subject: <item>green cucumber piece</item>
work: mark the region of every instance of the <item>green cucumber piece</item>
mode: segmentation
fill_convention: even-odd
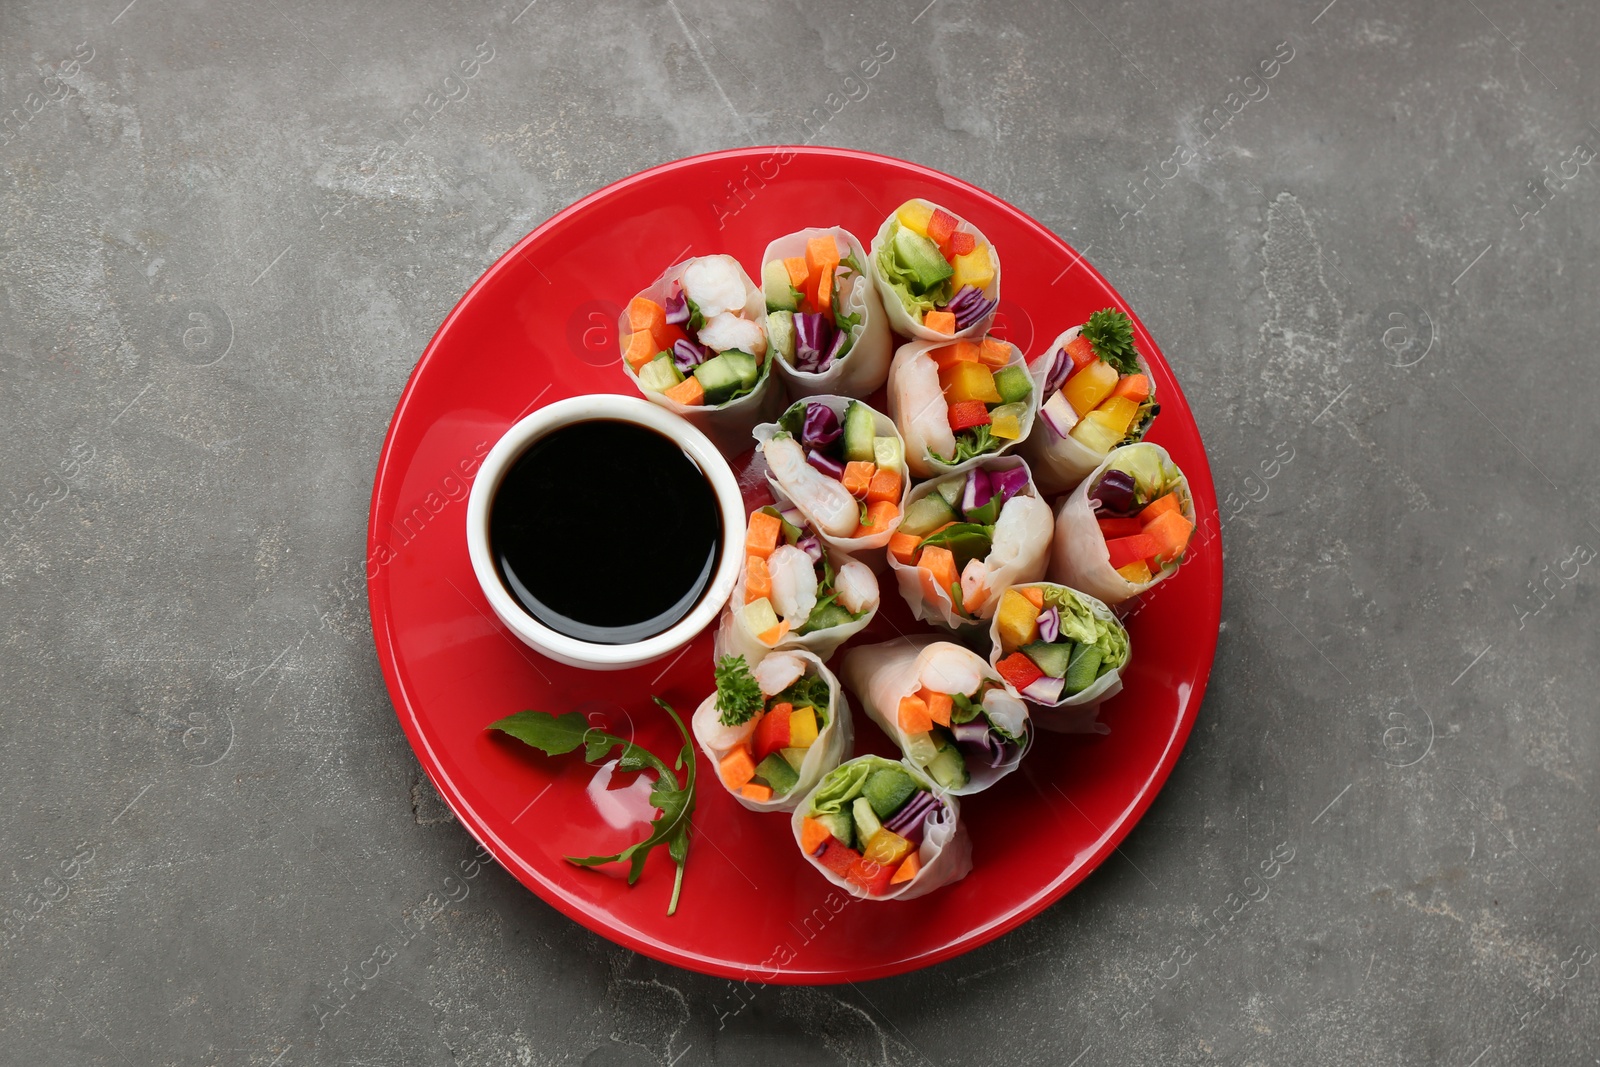
[[[938,495],[943,498],[952,510],[959,508],[967,476],[963,475],[950,478],[938,483],[935,488]]]
[[[853,815],[857,833],[864,846],[882,827],[881,822],[868,799],[863,796],[856,798],[852,805],[851,811]]]
[[[1077,646],[1070,641],[1059,643],[1036,642],[1024,645],[1019,650],[1047,675],[1054,678],[1065,678],[1074,652]]]
[[[941,748],[926,769],[930,776],[944,788],[948,790],[961,788],[970,780],[964,759],[954,744],[948,744]]]
[[[810,748],[783,748],[779,753],[783,758],[794,770],[798,775]]]
[[[906,755],[916,766],[923,767],[937,755],[937,747],[930,732],[922,732],[906,736],[904,750]]]
[[[1002,398],[1003,403],[1014,403],[1026,401],[1032,391],[1032,381],[1025,368],[1020,365],[1010,365],[994,373],[993,377],[995,386]]]
[[[866,800],[880,820],[891,817],[917,790],[916,782],[904,771],[897,768],[881,768],[872,773],[863,786],[861,798]]]
[[[756,768],[756,775],[764,780],[772,789],[775,795],[781,796],[791,791],[798,782],[798,775],[793,767],[779,754],[775,752],[766,756]]]
[[[856,839],[853,820],[847,812],[842,811],[834,813],[813,815],[812,817],[827,827],[834,838],[838,839],[844,846],[854,848]]]
[[[747,392],[755,386],[759,378],[761,364],[754,355],[736,349],[723,352],[721,355],[739,375],[740,389]]]
[[[642,389],[658,392],[663,392],[673,387],[683,380],[683,375],[677,370],[670,355],[662,353],[638,370],[638,380]]]
[[[1093,645],[1078,645],[1064,676],[1064,690],[1067,695],[1073,695],[1082,691],[1090,686],[1097,676],[1102,657],[1101,649]]]
[[[956,514],[939,493],[931,493],[911,503],[907,507],[899,532],[919,537],[923,537],[944,525],[957,520]]]
[[[893,252],[898,263],[908,275],[908,287],[916,294],[926,293],[953,275],[953,268],[932,240],[902,225],[892,237]]]
[[[903,464],[904,458],[903,446],[899,438],[894,436],[881,436],[873,438],[873,461],[878,468],[899,471]]]
[[[794,311],[797,305],[787,269],[781,259],[767,262],[763,267],[762,278],[765,302],[769,311],[783,310]]]
[[[776,358],[781,358],[792,365],[796,353],[792,311],[780,310],[769,313],[767,317],[767,328],[770,346]]]
[[[736,362],[728,358],[731,353],[723,353],[709,359],[695,367],[693,373],[704,391],[704,401],[707,406],[713,406],[726,402],[741,388],[741,374]]]
[[[843,422],[843,447],[846,461],[874,462],[874,436],[876,428],[875,413],[865,404],[852,400],[846,406]]]

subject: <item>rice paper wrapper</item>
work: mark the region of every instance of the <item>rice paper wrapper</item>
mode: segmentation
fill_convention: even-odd
[[[742,655],[753,669],[767,655],[780,650],[801,650],[813,655],[823,662],[827,661],[843,643],[867,627],[875,616],[881,601],[876,577],[869,568],[865,568],[866,575],[872,579],[875,595],[870,607],[857,619],[851,622],[801,635],[794,632],[794,626],[776,645],[768,646],[745,623],[742,611],[735,609],[744,605],[746,570],[741,567],[732,596],[722,612],[714,640],[714,650],[717,658],[727,655]],[[829,558],[836,572],[847,564],[859,562],[847,553],[829,549]]]
[[[723,454],[731,457],[742,454],[748,446],[748,434],[756,424],[775,418],[782,405],[782,390],[772,385],[770,344],[762,357],[762,370],[755,388],[744,396],[713,407],[683,405],[658,392],[639,387],[637,372],[624,360],[619,361],[624,373],[646,399],[682,416],[709,438]],[[726,261],[738,271],[746,290],[743,316],[760,324],[765,339],[766,306],[764,296],[735,258],[726,254],[709,257],[692,257],[668,268],[649,286],[637,295],[665,305],[684,272],[699,259],[717,259]],[[619,338],[624,339],[631,333],[625,308],[619,319]]]
[[[714,777],[736,801],[749,810],[760,812],[795,810],[826,774],[842,762],[853,746],[854,735],[851,708],[838,680],[815,655],[803,650],[788,650],[784,655],[796,657],[804,664],[804,674],[825,678],[829,688],[828,724],[822,728],[802,763],[795,787],[786,795],[766,801],[753,800],[726,786],[719,774]],[[697,743],[715,770],[720,760],[738,743],[718,743],[727,740],[727,728],[721,726],[714,691],[695,711],[691,725]],[[790,683],[774,687],[773,693],[762,692],[764,698],[780,693]],[[754,730],[753,724],[743,736],[748,737]]]
[[[918,850],[921,867],[914,877],[880,895],[871,895],[854,883],[821,865],[815,856],[805,856],[811,865],[829,881],[857,898],[871,901],[908,900],[916,898],[964,878],[972,869],[970,836],[961,821],[958,798],[940,789],[929,776],[906,760],[894,761],[867,754],[848,761],[840,767],[867,765],[874,769],[889,767],[901,769],[934,795],[944,806],[936,821],[931,819],[925,826],[923,839]],[[814,794],[822,788],[820,780],[794,811],[791,824],[797,847],[801,847],[804,820],[811,811]]]
[[[1014,441],[1004,440],[998,449],[957,463],[950,462],[956,447],[954,432],[949,428],[948,409],[936,362],[926,353],[945,344],[949,341],[917,341],[901,346],[891,362],[887,387],[888,412],[904,440],[907,466],[916,477],[925,478],[965,471],[985,460],[1008,453],[1031,433],[1036,420],[1038,405],[1038,389],[1031,390],[1019,426],[1020,436]],[[1006,365],[1028,367],[1019,348],[1008,343],[1012,354]]]
[[[848,293],[840,293],[845,312],[860,316],[861,320],[850,332],[851,345],[845,356],[820,373],[800,370],[781,357],[776,359],[773,369],[783,381],[789,396],[794,399],[825,394],[838,394],[860,397],[869,395],[884,384],[894,346],[888,317],[879,294],[867,252],[855,236],[842,227],[805,229],[776,239],[767,246],[762,258],[763,265],[776,259],[804,256],[809,239],[831,235],[847,255],[853,255],[864,271],[852,278]]]
[[[868,536],[849,536],[829,532],[828,525],[839,531],[844,528],[833,519],[834,509],[830,506],[836,498],[841,501],[850,495],[840,483],[804,462],[773,464],[767,457],[767,443],[783,429],[775,420],[757,425],[752,432],[765,463],[768,481],[775,495],[800,510],[813,530],[830,545],[846,552],[858,552],[885,547],[903,518],[912,478],[904,458],[898,470],[902,479],[901,494],[897,504],[901,511],[885,530]],[[909,451],[893,420],[862,401],[835,395],[815,395],[803,399],[806,404],[820,403],[832,410],[842,427],[846,408],[852,403],[861,404],[874,414],[874,436],[893,437],[900,442],[903,457]]]
[[[1164,448],[1148,441],[1115,448],[1062,502],[1056,514],[1053,547],[1047,576],[1050,580],[1089,594],[1112,606],[1116,606],[1146,591],[1179,569],[1175,567],[1152,576],[1149,582],[1135,583],[1124,579],[1109,563],[1109,553],[1088,496],[1090,488],[1104,471],[1110,469],[1120,456],[1134,449],[1154,450],[1161,462],[1177,468]],[[1192,495],[1180,470],[1176,485],[1181,491],[1183,502],[1182,514],[1191,522],[1195,521]]]
[[[1030,720],[1042,729],[1058,733],[1084,733],[1109,734],[1109,727],[1098,721],[1098,707],[1122,691],[1122,674],[1132,660],[1131,638],[1128,638],[1129,648],[1127,656],[1120,666],[1103,674],[1083,691],[1049,704],[1024,696],[1008,683],[1007,687],[1031,704]],[[1079,598],[1095,617],[1127,632],[1111,608],[1095,597],[1056,583],[1026,582],[1017,586],[1055,587],[1063,589]],[[989,634],[991,646],[989,661],[993,667],[1005,656],[999,632],[998,619],[991,623]]]
[[[975,339],[983,336],[993,321],[995,310],[962,330],[948,334],[926,328],[908,312],[891,283],[878,270],[878,254],[889,238],[890,228],[897,218],[898,208],[881,223],[872,245],[869,270],[877,287],[889,324],[895,333],[918,340],[942,344],[958,339]],[[1001,262],[996,248],[977,227],[963,219],[960,229],[973,234],[979,242],[988,245],[995,278],[983,290],[984,297],[998,304],[1001,278]],[[911,199],[935,208],[940,206],[919,198]]]
[[[1028,461],[1041,492],[1051,496],[1072,490],[1106,458],[1070,436],[1058,437],[1045,418],[1039,417],[1017,451]],[[1061,333],[1047,349],[1030,364],[1030,375],[1034,383],[1034,394],[1038,404],[1044,404],[1043,387],[1051,369],[1056,352],[1076,338],[1082,330],[1081,324]],[[1151,384],[1151,397],[1155,396],[1155,379],[1143,354],[1137,353],[1137,364]]]
[[[886,554],[887,562],[895,576],[901,595],[917,620],[936,623],[958,631],[994,617],[1003,590],[1008,586],[1036,581],[1044,577],[1049,561],[1053,529],[1052,513],[1030,478],[1030,483],[1002,506],[989,556],[985,559],[985,596],[971,618],[957,612],[949,591],[924,582],[919,568],[901,562],[891,554]],[[1019,456],[980,459],[976,466],[990,472],[1028,466]],[[943,476],[918,484],[907,497],[906,508],[936,490]]]
[[[907,735],[898,722],[899,700],[923,688],[923,673],[930,660],[977,673],[979,677],[1005,683],[981,656],[966,647],[928,635],[917,635],[875,645],[854,647],[846,651],[839,674],[847,687],[854,692],[867,714],[895,743],[910,764]],[[1014,758],[997,767],[967,765],[969,780],[962,788],[947,791],[955,797],[981,792],[1015,770],[1031,747],[1034,734],[1025,716],[1021,733],[1023,740]]]

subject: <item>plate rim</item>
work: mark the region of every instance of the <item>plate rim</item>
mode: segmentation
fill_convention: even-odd
[[[398,674],[398,655],[388,625],[389,598],[382,565],[367,576],[368,606],[376,653],[394,713],[418,762],[461,827],[525,888],[567,918],[610,941],[658,961],[698,973],[771,985],[827,985],[885,978],[921,970],[968,953],[1031,921],[1093,874],[1137,826],[1164,787],[1188,741],[1204,701],[1215,659],[1225,575],[1218,514],[1207,515],[1215,524],[1215,592],[1203,601],[1210,609],[1200,621],[1207,636],[1191,694],[1159,759],[1123,816],[1098,835],[1085,860],[1046,882],[1026,904],[932,951],[883,963],[864,963],[851,970],[817,971],[783,967],[775,974],[713,960],[687,949],[652,941],[569,902],[565,894],[496,835],[486,821],[460,799],[427,737],[415,726],[415,710]],[[1042,240],[1062,248],[1124,306],[1141,331],[1154,340],[1135,311],[1084,255],[1022,208],[971,182],[916,162],[872,151],[824,146],[774,144],[716,150],[659,163],[603,185],[545,219],[493,262],[464,292],[433,333],[399,394],[379,452],[368,511],[365,565],[381,539],[378,523],[379,502],[387,487],[398,425],[447,333],[476,296],[550,230],[623,189],[670,172],[718,161],[753,161],[781,153],[845,161],[870,160],[961,187],[979,199],[996,202],[1011,211]],[[1215,485],[1203,436],[1174,369],[1161,354],[1200,445],[1199,464],[1186,463],[1185,477],[1209,487],[1215,512]]]

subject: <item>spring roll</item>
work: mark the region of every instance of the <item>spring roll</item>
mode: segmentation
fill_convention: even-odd
[[[1031,481],[1026,463],[1016,456],[984,460],[965,473],[921,483],[910,493],[904,522],[890,541],[888,559],[902,596],[918,620],[937,623],[953,629],[973,626],[994,616],[1001,591],[1011,584],[1042,579],[1048,564],[1053,526],[1051,511]]]
[[[1095,708],[1121,691],[1121,676],[1131,657],[1131,643],[1126,629],[1107,605],[1093,597],[1057,583],[1033,582],[1011,586],[1002,593],[990,630],[990,663],[1013,691],[1033,705],[1030,719],[1044,729],[1060,732],[1105,732],[1095,720]]]
[[[954,796],[981,792],[1016,769],[1033,740],[1026,703],[1013,694],[984,659],[963,646],[926,635],[847,649],[840,674],[870,717],[892,738],[910,763],[930,775],[939,786]]]
[[[1048,577],[1115,606],[1147,590],[1178,570],[1195,524],[1194,506],[1186,479],[1164,449],[1147,441],[1115,449],[1062,503],[1056,515],[1054,539]]]
[[[1051,495],[1071,490],[1101,462],[1112,448],[1141,441],[1161,408],[1155,398],[1154,378],[1144,357],[1134,345],[1131,321],[1123,312],[1109,308],[1093,313],[1086,323],[1063,332],[1030,366],[1039,403],[1038,418],[1018,450],[1029,462],[1041,491]]]
[[[858,239],[842,227],[805,229],[770,242],[763,255],[762,282],[766,305],[768,333],[775,360],[773,365],[792,398],[829,394],[867,396],[884,384],[893,347],[889,322],[875,284],[866,271],[867,255]]]
[[[866,627],[876,614],[880,599],[878,580],[870,568],[847,553],[832,548],[816,534],[800,511],[769,506],[750,514],[745,547],[746,557],[729,602],[723,611],[714,643],[717,656],[740,655],[753,666],[774,649],[799,649],[826,661],[842,643]]]
[[[915,198],[902,205],[882,223],[872,245],[871,255],[874,278],[894,332],[920,340],[939,342],[982,336],[993,318],[999,301],[1000,261],[993,247],[976,227],[928,201]]]
[[[887,388],[889,413],[905,442],[907,467],[919,478],[967,470],[983,457],[1002,454],[1030,433],[1035,421],[1037,395],[1022,352],[1010,343],[990,337],[946,343],[914,342],[900,347],[891,363]]]
[[[905,446],[891,419],[859,400],[824,394],[794,403],[776,423],[761,423],[753,432],[763,456],[774,495],[798,509],[821,536],[833,546],[851,552],[885,547],[900,523],[910,478],[905,461]]]
[[[757,424],[776,416],[782,391],[772,387],[763,295],[733,256],[715,255],[688,259],[671,267],[632,300],[620,318],[619,333],[625,370],[646,398],[688,419],[726,454],[736,455],[747,447],[749,431]]]
[[[959,801],[940,790],[927,775],[908,763],[867,755],[852,759],[827,774],[794,811],[791,827],[802,852],[829,881],[857,897],[870,900],[913,899],[965,877],[971,870],[971,841],[959,818]]]
[[[836,768],[852,747],[853,726],[849,704],[836,679],[817,657],[803,650],[788,650],[768,655],[752,669],[741,656],[722,657],[715,663],[716,691],[698,707],[692,719],[692,730],[701,749],[716,768],[721,782],[740,804],[753,811],[793,811],[826,773]]]

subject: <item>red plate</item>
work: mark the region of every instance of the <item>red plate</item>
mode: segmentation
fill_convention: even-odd
[[[1132,828],[1166,779],[1192,727],[1214,656],[1223,580],[1219,544],[1202,538],[1177,576],[1157,587],[1129,624],[1135,653],[1122,692],[1102,714],[1110,736],[1042,736],[1018,773],[963,805],[974,843],[974,871],[964,880],[915,901],[874,904],[843,897],[799,855],[785,815],[751,813],[732,802],[698,753],[702,787],[679,910],[665,915],[674,869],[661,848],[631,889],[619,869],[579,869],[562,856],[615,852],[652,818],[642,781],[608,783],[576,755],[551,759],[483,729],[490,721],[523,708],[588,711],[662,755],[675,751],[676,734],[649,696],[659,692],[687,717],[712,688],[710,631],[673,661],[622,673],[590,673],[545,660],[515,640],[494,617],[474,581],[464,539],[465,490],[480,458],[508,426],[539,404],[585,392],[633,392],[620,367],[615,325],[621,305],[669,265],[691,254],[731,253],[758,277],[758,259],[771,237],[808,226],[843,225],[868,242],[890,209],[921,195],[970,220],[994,242],[1005,266],[998,329],[1030,354],[1097,308],[1127,304],[1069,245],[1015,208],[971,185],[915,164],[859,152],[798,147],[730,150],[659,166],[601,189],[547,221],[492,266],[465,295],[433,338],[401,396],[377,470],[369,528],[369,595],[378,654],[399,719],[423,767],[462,823],[528,888],[586,927],[639,952],[695,971],[782,983],[846,982],[898,974],[959,955],[1016,927],[1082,881]],[[1138,342],[1153,368],[1163,408],[1151,435],[1187,473],[1202,529],[1216,529],[1215,494],[1201,438],[1170,369],[1135,316]],[[918,630],[887,579],[882,613],[860,642]],[[890,752],[886,738],[857,710],[858,748]],[[568,516],[580,547],[584,517]]]

